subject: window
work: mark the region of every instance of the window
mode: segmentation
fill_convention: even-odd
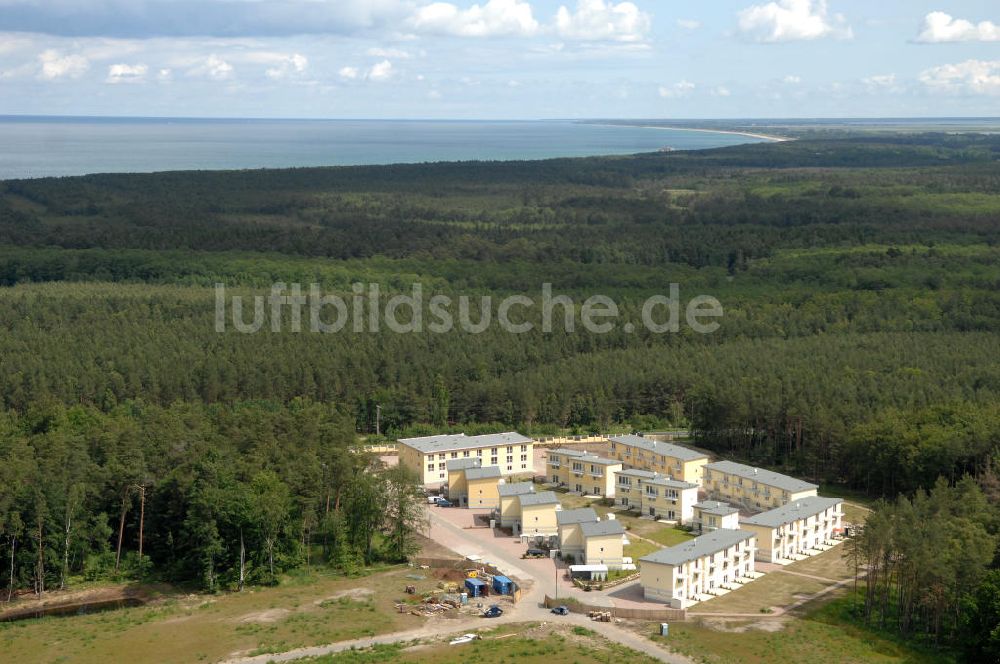
[[[465,450],[463,453],[463,457],[468,457],[470,456],[470,452],[469,450]]]
[[[451,454],[451,458],[454,459],[458,458],[458,453],[456,452],[452,452]]]
[[[526,469],[527,468],[527,464],[526,463],[522,463],[521,466],[522,469]]]
[[[522,462],[526,462],[527,460],[527,456],[526,454],[522,454],[521,456],[521,460]]]
[[[494,456],[492,457],[491,458],[490,465],[497,465],[498,463],[498,457]]]
[[[522,452],[526,452],[527,450],[527,445],[522,444],[521,446],[521,450]]]
[[[513,456],[507,456],[507,463],[509,464],[513,463]]]
[[[427,470],[430,472],[433,472],[434,468],[435,467],[433,463],[429,463],[427,466]]]
[[[446,463],[439,463],[438,466],[439,470],[445,470],[446,468]]]
[[[507,449],[508,454],[513,453],[513,446],[508,446]]]

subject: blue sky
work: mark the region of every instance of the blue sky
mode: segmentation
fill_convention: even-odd
[[[0,114],[379,118],[577,118],[859,117],[1000,115],[1000,6],[994,1],[849,0],[492,0],[433,2],[426,0],[0,0]]]

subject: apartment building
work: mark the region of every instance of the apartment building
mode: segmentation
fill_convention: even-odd
[[[659,550],[640,559],[641,567],[641,582],[645,597],[651,600],[666,602],[673,608],[685,608],[737,587],[753,578],[755,574],[755,559],[756,537],[753,532],[741,530],[717,530],[679,545]]]
[[[448,460],[479,458],[482,466],[498,466],[503,477],[534,474],[532,439],[515,432],[504,433],[469,436],[463,434],[449,434],[401,439],[397,443],[400,464],[417,474],[422,484],[430,486],[441,485],[448,481]]]
[[[551,482],[577,492],[589,495],[598,495],[604,497],[615,497],[615,472],[622,469],[622,464],[619,460],[605,458],[588,452],[566,448],[554,448],[547,453],[546,473],[547,479]]]
[[[558,545],[560,552],[564,557],[571,556],[578,562],[585,557],[584,539],[580,526],[584,523],[595,523],[599,521],[599,517],[593,509],[589,507],[569,510],[563,510],[556,513],[558,533]]]
[[[525,538],[541,539],[552,538],[558,536],[557,513],[561,508],[560,503],[554,492],[550,491],[542,491],[544,492],[523,494],[518,497],[520,513],[518,522],[514,527],[515,534]]]
[[[702,486],[712,498],[759,510],[769,510],[808,497],[817,495],[818,486],[783,474],[730,461],[720,461],[704,465]]]
[[[635,468],[659,473],[675,479],[700,485],[702,481],[701,469],[708,461],[708,456],[695,450],[672,443],[656,441],[641,436],[631,435],[609,436],[609,456],[622,462],[626,468]]]
[[[642,501],[641,510],[642,514],[682,524],[690,523],[694,519],[693,507],[698,501],[698,484],[682,481],[661,476],[642,481]]]
[[[611,518],[596,522],[583,522],[580,526],[584,547],[583,564],[588,565],[604,565],[610,570],[622,569],[625,530],[621,523]]]
[[[755,533],[758,542],[756,556],[758,560],[780,564],[787,564],[828,549],[842,533],[843,503],[842,499],[811,496],[754,516],[741,519],[739,528]]]
[[[467,488],[464,503],[460,498],[460,505],[473,509],[497,509],[499,505],[499,487],[503,481],[499,468],[495,466],[488,466],[468,469],[463,472]]]
[[[615,472],[615,502],[617,506],[631,510],[641,512],[642,502],[642,482],[659,477],[656,472],[637,469],[624,469]]]
[[[533,482],[520,482],[522,483],[503,484],[498,487],[498,493],[500,502],[499,519],[500,526],[506,528],[513,528],[520,520],[521,513],[520,496],[534,494],[535,488]]]
[[[709,532],[719,529],[739,529],[739,510],[727,503],[709,500],[694,504],[694,518],[691,525],[700,532]]]
[[[468,496],[468,490],[465,475],[466,470],[482,467],[482,459],[478,457],[468,457],[466,458],[451,459],[446,462],[447,480],[447,490],[446,495],[449,501],[455,504],[463,505],[462,498]]]

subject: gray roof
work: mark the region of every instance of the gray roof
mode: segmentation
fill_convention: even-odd
[[[445,434],[430,436],[400,439],[398,443],[411,447],[423,453],[433,453],[483,447],[497,447],[533,443],[532,439],[515,432],[467,436],[463,433],[457,434]]]
[[[818,489],[818,485],[812,484],[796,478],[772,471],[730,461],[721,461],[707,464],[704,469],[722,472],[753,480],[757,482],[791,492],[797,492]]]
[[[597,522],[587,522],[581,524],[581,531],[584,537],[602,536],[611,535],[623,535],[625,531],[621,523],[614,519],[610,520],[605,520]]]
[[[590,454],[588,451],[569,448],[553,448],[548,451],[549,456],[554,454],[572,457],[584,456]]]
[[[710,500],[697,503],[693,506],[696,509],[700,509],[702,512],[719,516],[725,516],[740,512],[737,508],[730,505],[724,502]]]
[[[596,522],[600,519],[593,509],[588,507],[575,509],[557,511],[556,516],[558,525],[565,525],[578,524],[586,522]]]
[[[465,471],[465,476],[466,480],[492,479],[501,477],[501,472],[498,466],[486,466],[479,468],[470,468]]]
[[[843,502],[842,499],[813,496],[791,502],[781,507],[749,517],[741,519],[741,523],[776,528],[803,518],[807,518]]]
[[[615,475],[622,475],[641,478],[642,479],[652,479],[657,477],[658,473],[651,471],[636,469],[625,469],[623,470],[615,471]]]
[[[687,489],[698,488],[699,485],[692,483],[673,479],[662,475],[645,480],[645,484],[649,484],[677,489]]]
[[[449,472],[466,469],[479,468],[482,464],[481,458],[477,457],[469,457],[465,458],[447,460],[446,467]]]
[[[685,461],[690,461],[709,458],[706,454],[678,445],[670,443],[654,441],[640,436],[629,434],[630,435],[612,436],[608,439],[614,442],[637,447],[654,453],[654,454],[673,457]]]
[[[534,484],[530,482],[520,482],[522,483],[504,484],[499,485],[498,489],[500,497],[524,495],[535,492]]]
[[[599,465],[621,465],[623,461],[606,458],[590,452],[584,452],[573,450],[567,450],[553,449],[549,454],[550,461],[553,454],[561,454],[568,457],[573,461],[584,463],[591,463]]]
[[[526,505],[530,506],[554,504],[558,505],[559,501],[554,492],[550,491],[544,491],[539,493],[534,493],[524,494],[520,496],[520,503],[523,508]]]
[[[728,529],[719,529],[684,543],[668,548],[662,549],[641,558],[639,562],[650,562],[676,566],[709,555],[728,549],[738,543],[755,537],[754,533],[748,531]]]

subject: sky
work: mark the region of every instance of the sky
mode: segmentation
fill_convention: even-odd
[[[750,118],[1000,116],[1000,4],[993,0],[951,2],[939,0],[476,0],[0,0],[0,114],[204,117],[533,119],[540,118]]]

